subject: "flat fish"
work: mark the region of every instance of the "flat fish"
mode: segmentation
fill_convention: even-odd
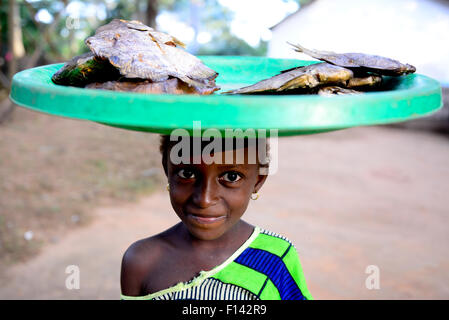
[[[353,73],[351,70],[323,62],[301,67],[294,68],[282,71],[281,73],[272,77],[261,81],[249,86],[229,91],[223,93],[236,94],[245,94],[269,92],[280,92],[289,91],[297,89],[311,89],[326,84],[344,84],[353,77]]]
[[[328,51],[312,50],[305,48],[298,44],[294,44],[288,43],[293,46],[295,51],[306,54],[316,59],[330,63],[339,66],[347,68],[356,68],[382,75],[397,76],[416,72],[416,68],[409,64],[403,64],[396,60],[389,58],[380,56],[361,53],[344,53],[340,54]]]
[[[126,78],[133,78],[148,79],[154,82],[164,81],[171,77],[175,77],[193,86],[200,87],[208,87],[215,86],[214,80],[219,74],[203,64],[201,60],[177,46],[183,44],[174,37],[155,31],[151,28],[136,21],[129,21],[115,19],[110,23],[97,29],[95,35],[86,39],[85,43],[96,56],[107,59]]]
[[[190,86],[176,78],[171,78],[167,80],[159,82],[153,82],[149,80],[135,81],[112,81],[91,83],[85,86],[85,88],[110,90],[114,91],[131,92],[150,94],[185,94],[208,95],[212,94],[214,91],[219,90],[218,88],[198,87]]]

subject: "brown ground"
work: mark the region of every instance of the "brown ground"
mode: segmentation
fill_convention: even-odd
[[[35,255],[45,243],[58,241],[65,232],[90,223],[92,208],[105,203],[122,203],[135,200],[139,194],[146,194],[161,182],[157,174],[159,164],[158,151],[150,147],[156,143],[158,137],[150,134],[121,130],[89,122],[65,119],[17,108],[13,114],[13,118],[0,126],[0,274],[5,265],[25,260]],[[28,231],[34,232],[31,241],[25,241],[24,234]]]
[[[269,177],[257,201],[252,201],[246,215],[247,221],[276,232],[282,233],[291,239],[298,249],[310,291],[316,299],[449,299],[449,212],[447,199],[449,187],[449,136],[385,127],[366,127],[316,135],[284,138],[279,141],[279,171],[274,175]],[[158,191],[133,203],[98,206],[90,212],[93,221],[85,227],[75,229],[44,247],[40,254],[26,262],[9,266],[0,282],[0,299],[20,298],[43,299],[118,299],[120,290],[119,279],[121,257],[125,249],[135,240],[158,232],[178,221],[171,208],[163,183],[157,183]],[[65,286],[65,270],[68,265],[77,265],[80,269],[80,290],[67,290]],[[366,269],[371,264],[380,268],[380,290],[368,290],[365,285]],[[156,152],[156,143],[152,144],[146,152]],[[124,163],[120,170],[125,170],[128,164]],[[99,128],[103,126],[90,124]]]

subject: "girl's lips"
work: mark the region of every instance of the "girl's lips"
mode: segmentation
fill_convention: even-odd
[[[188,217],[189,217],[199,224],[212,224],[223,220],[227,217],[225,215],[221,216],[213,217],[201,216],[193,214],[189,214]]]

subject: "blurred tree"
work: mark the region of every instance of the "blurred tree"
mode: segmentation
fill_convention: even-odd
[[[19,11],[19,7],[17,1],[13,0],[8,0],[8,52],[6,56],[7,61],[9,66],[8,71],[9,78],[11,78],[17,71],[18,60],[24,57],[25,51],[22,38],[21,21]]]
[[[145,23],[149,26],[155,28],[156,28],[156,19],[158,11],[158,1],[156,0],[147,0],[146,16]]]
[[[262,41],[258,47],[251,46],[230,31],[229,23],[233,18],[233,12],[221,5],[219,0],[112,0],[106,1],[90,0],[0,0],[0,86],[8,87],[6,74],[11,75],[22,68],[28,68],[36,65],[64,61],[87,50],[83,40],[92,34],[99,25],[107,23],[114,18],[133,19],[138,19],[151,26],[156,27],[156,18],[159,14],[169,12],[186,25],[193,29],[194,35],[188,50],[195,54],[240,55],[264,55],[266,51],[266,44]],[[8,69],[5,62],[10,57],[9,53],[15,52],[13,62]],[[210,41],[198,40],[199,33],[210,35]],[[297,1],[301,6],[312,0],[283,0],[287,1]]]
[[[60,5],[56,6],[48,5],[47,1],[36,2],[36,7],[31,3],[25,0],[23,2],[25,8],[23,16],[27,18],[23,28],[27,35],[26,40],[26,45],[28,53],[30,54],[24,66],[26,68],[34,67],[42,55],[46,54],[45,60],[50,61],[60,61],[65,60],[63,53],[63,46],[60,46],[61,42],[60,34],[61,26],[65,24],[62,20],[65,11],[57,8],[64,8],[68,5],[68,0],[58,1]],[[38,14],[40,10],[44,10],[51,15],[51,22],[47,23],[41,22],[38,18]]]
[[[194,36],[188,50],[194,53],[201,53],[239,55],[261,55],[265,54],[266,43],[262,43],[256,48],[250,46],[244,41],[230,31],[229,22],[233,17],[233,13],[227,8],[222,6],[218,0],[116,0],[103,1],[95,0],[20,0],[10,1],[20,7],[20,17],[22,21],[23,44],[26,54],[22,68],[32,67],[38,63],[49,63],[66,60],[75,55],[85,52],[86,48],[83,42],[85,38],[92,34],[98,26],[118,17],[125,19],[139,19],[151,26],[156,27],[156,18],[160,13],[169,12],[176,15],[178,19],[193,29]],[[8,28],[4,21],[9,15],[4,3],[11,0],[0,0],[0,15],[2,19],[0,26],[1,33],[0,48],[3,57],[5,55],[8,47],[5,40],[11,38],[6,35]],[[73,7],[78,7],[78,24],[76,28],[70,27],[68,20],[73,12]],[[201,32],[211,34],[211,41],[198,43],[198,36]],[[38,17],[43,13],[48,16],[48,21],[44,21]],[[309,0],[294,0],[302,4],[307,3]],[[65,10],[69,4],[72,12]],[[99,11],[105,12],[100,16]]]
[[[128,19],[137,18],[135,15],[133,18],[133,14],[137,13],[136,12],[136,8],[138,8],[140,4],[140,1],[123,1],[117,0],[119,1],[114,1],[114,4],[109,8],[108,8],[105,21],[108,22],[113,19],[119,17],[123,19]]]
[[[194,54],[209,55],[266,55],[267,43],[262,40],[258,47],[253,47],[231,32],[229,25],[234,13],[222,5],[219,0],[110,0],[106,1],[96,0],[0,0],[0,100],[8,95],[3,92],[9,89],[10,79],[15,72],[38,65],[65,61],[76,55],[86,52],[87,48],[84,43],[84,39],[93,34],[97,27],[110,21],[115,18],[129,19],[137,19],[155,28],[158,15],[168,12],[193,31],[193,37],[187,49]],[[303,5],[314,0],[282,0],[286,1],[297,1],[299,5]],[[198,38],[201,34],[211,38],[206,40]]]
[[[6,64],[6,60],[5,58],[8,47],[8,37],[7,32],[8,28],[7,23],[8,25],[8,2],[5,0],[0,0],[0,88],[9,88],[9,80],[6,74],[8,72]]]
[[[7,52],[6,52],[4,60],[6,60],[8,67],[8,79],[4,76],[3,71],[0,77],[3,87],[9,88],[11,78],[18,70],[18,61],[25,56],[25,51],[22,38],[21,20],[20,16],[18,3],[14,0],[8,0],[7,18],[8,44]],[[11,114],[14,109],[15,105],[9,101],[1,102],[0,111],[0,124]]]

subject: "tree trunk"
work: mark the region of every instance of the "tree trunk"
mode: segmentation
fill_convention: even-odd
[[[153,28],[156,28],[156,19],[158,11],[158,5],[157,0],[147,0],[147,5],[145,21],[147,25]]]
[[[13,0],[9,0],[8,3],[8,48],[10,55],[10,59],[8,62],[9,66],[8,71],[9,78],[11,79],[14,74],[18,71],[18,60],[24,56],[25,52],[23,43],[21,26],[20,19],[19,9],[17,1]]]
[[[0,35],[0,53],[3,53],[3,45],[2,38]],[[0,0],[0,8],[3,8],[3,0]],[[0,24],[0,34],[3,34],[2,27]],[[1,68],[1,64],[0,66]]]
[[[7,98],[2,101],[0,101],[0,125],[8,119],[9,119],[13,112],[15,108],[15,104],[11,102],[8,98]]]

